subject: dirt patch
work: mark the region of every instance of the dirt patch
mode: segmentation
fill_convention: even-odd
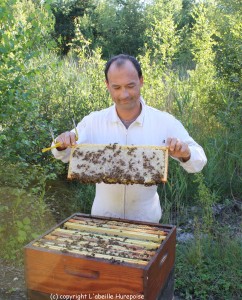
[[[27,299],[26,292],[24,274],[24,267],[18,267],[4,263],[1,259],[0,262],[0,299],[3,300],[20,300]]]

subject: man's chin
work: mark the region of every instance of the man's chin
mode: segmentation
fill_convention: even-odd
[[[125,109],[131,109],[135,107],[136,105],[137,104],[133,101],[127,100],[121,100],[123,101],[119,101],[118,105],[117,103],[118,107]]]
[[[129,103],[125,104],[122,104],[118,105],[119,108],[125,110],[131,110],[135,108],[135,105],[133,105]]]

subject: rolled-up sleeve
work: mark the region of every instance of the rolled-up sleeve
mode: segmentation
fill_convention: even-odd
[[[205,154],[204,151],[201,146],[197,144],[198,145],[189,145],[190,151],[191,151],[191,155],[190,159],[186,162],[181,162],[180,160],[180,165],[189,173],[193,173],[200,172],[206,164],[207,163],[207,159]]]
[[[187,131],[181,123],[181,122],[174,118],[172,126],[170,128],[170,137],[174,137],[187,144],[189,147],[191,153],[191,157],[190,158],[187,162],[183,162],[178,159],[175,160],[179,161],[181,166],[189,173],[193,173],[200,172],[206,164],[207,162],[207,158],[203,149],[188,133]]]

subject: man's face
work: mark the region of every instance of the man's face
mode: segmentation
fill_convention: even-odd
[[[143,77],[139,78],[137,71],[131,61],[127,60],[123,64],[119,66],[114,61],[110,67],[107,75],[108,79],[106,82],[107,87],[113,101],[115,102],[117,111],[132,110],[140,106],[140,90],[143,84]]]

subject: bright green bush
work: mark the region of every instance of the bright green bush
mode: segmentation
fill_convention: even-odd
[[[39,70],[40,66],[34,69],[28,67],[30,60],[37,57],[49,48],[53,50],[55,46],[51,38],[51,33],[53,26],[53,19],[47,5],[37,5],[30,1],[4,0],[2,3],[0,29],[1,27],[0,68],[0,87],[0,112],[1,132],[0,145],[3,150],[2,155],[13,161],[26,160],[26,156],[31,161],[36,159],[35,155],[31,156],[32,153],[36,153],[39,145],[38,136],[31,136],[32,129],[36,126],[35,120],[38,115],[38,99],[33,99],[30,97],[31,89],[28,84],[31,79]],[[26,152],[24,156],[21,153],[24,148]],[[41,122],[45,127],[45,121]]]

